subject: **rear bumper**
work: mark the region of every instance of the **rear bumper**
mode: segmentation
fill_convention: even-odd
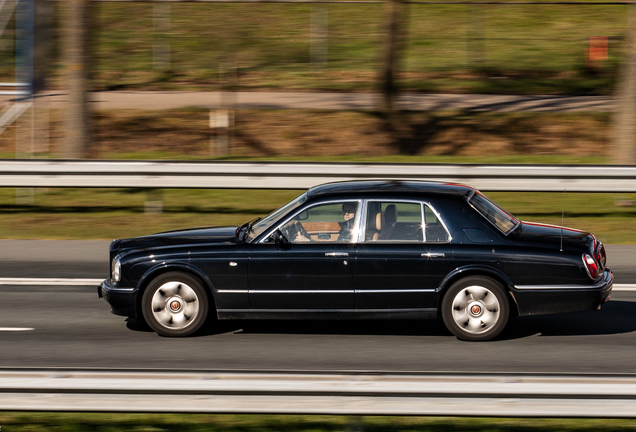
[[[110,279],[106,279],[97,287],[98,297],[103,298],[110,304],[112,313],[116,315],[126,316],[134,318],[137,318],[137,307],[136,309],[138,290],[135,288],[118,287],[111,284]]]
[[[610,298],[614,281],[612,270],[606,269],[601,279],[593,285],[565,285],[543,286],[514,286],[513,295],[517,303],[520,315],[535,315],[597,309]]]

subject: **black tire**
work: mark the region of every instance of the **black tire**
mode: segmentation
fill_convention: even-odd
[[[181,272],[170,272],[161,275],[151,281],[144,292],[142,299],[142,313],[147,324],[160,335],[170,337],[181,337],[191,335],[201,328],[208,318],[209,303],[207,291],[195,277]]]
[[[467,341],[485,341],[493,339],[504,329],[508,321],[510,308],[507,294],[501,284],[487,277],[479,276],[469,276],[454,283],[445,294],[442,303],[442,317],[446,326],[457,338]]]

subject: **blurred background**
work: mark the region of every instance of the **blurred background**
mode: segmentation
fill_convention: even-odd
[[[636,152],[634,5],[629,1],[561,2],[537,1],[454,2],[380,1],[255,1],[3,0],[0,4],[0,156],[5,159],[279,160],[289,161],[463,163],[635,164]],[[5,189],[0,190],[0,211],[7,222],[0,238],[112,238],[195,225],[237,224],[272,210],[299,192],[193,191],[110,189]],[[592,231],[607,242],[636,242],[616,227],[632,227],[633,194],[568,195],[565,224]],[[560,224],[563,198],[557,194],[501,193],[492,197],[522,218]],[[436,103],[404,106],[401,96],[434,96]],[[525,108],[519,101],[538,100],[542,109]],[[573,96],[566,105],[558,97]]]

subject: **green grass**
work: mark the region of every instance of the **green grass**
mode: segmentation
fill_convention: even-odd
[[[153,6],[147,3],[101,3],[95,6],[93,87],[97,89],[161,89],[165,90],[237,88],[245,90],[272,89],[367,91],[377,88],[386,12],[383,5],[373,4],[171,4],[170,69],[153,70],[153,42],[167,40],[167,35],[153,30]],[[610,94],[623,53],[623,38],[628,20],[629,6],[505,5],[413,5],[407,5],[406,36],[400,63],[399,83],[403,89],[430,92],[589,94]],[[327,63],[311,63],[311,12],[328,13]],[[590,36],[610,36],[608,60],[593,66],[585,65],[585,50]],[[56,3],[54,60],[52,81],[55,86],[62,85],[61,49],[62,19],[60,12],[62,3]],[[6,36],[0,39],[0,77],[5,80],[13,76],[12,20]]]
[[[469,431],[480,432],[559,432],[579,431],[586,432],[599,431],[636,431],[636,420],[602,419],[552,419],[427,417],[405,417],[365,416],[361,417],[316,415],[311,416],[289,415],[248,415],[156,414],[67,413],[32,413],[8,412],[0,414],[0,422],[3,430],[22,432],[56,431],[61,432],[89,431],[100,432],[122,431],[147,432],[177,431],[192,432],[204,431],[251,432],[267,432],[271,431],[292,432],[346,431],[359,430],[369,432],[399,431],[406,432],[426,432],[430,431],[449,432]]]
[[[301,190],[177,190],[147,191],[140,189],[35,189],[33,204],[17,204],[15,189],[0,189],[0,216],[4,222],[0,226],[0,238],[25,239],[110,239],[145,235],[162,231],[185,228],[211,226],[238,225],[259,216],[264,216],[300,194]],[[572,194],[566,194],[564,225],[592,232],[603,242],[613,244],[636,244],[636,206],[616,206],[617,202],[636,201],[636,194]],[[561,225],[563,193],[487,193],[500,205],[523,220]],[[163,213],[146,213],[146,201],[163,201]]]

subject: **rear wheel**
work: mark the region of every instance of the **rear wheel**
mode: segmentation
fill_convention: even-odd
[[[172,337],[188,336],[200,329],[207,319],[209,306],[207,292],[196,278],[184,273],[176,272],[172,272],[163,274],[152,280],[144,292],[142,299],[142,313],[147,324],[160,335]]]
[[[447,328],[460,339],[470,341],[485,341],[496,337],[506,326],[509,316],[509,305],[507,296],[502,286],[497,282],[489,278],[481,276],[471,276],[460,280],[453,284],[446,293],[442,302],[442,317]]]

